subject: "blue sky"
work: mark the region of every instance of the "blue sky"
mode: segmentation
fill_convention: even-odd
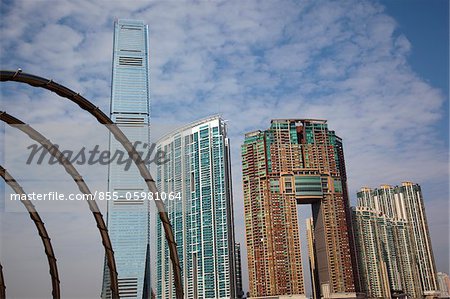
[[[53,79],[88,97],[104,111],[109,111],[113,22],[115,18],[137,18],[149,23],[150,35],[151,97],[152,123],[162,126],[186,123],[219,112],[228,120],[232,149],[234,200],[238,240],[245,244],[243,229],[243,207],[239,148],[245,132],[268,127],[272,118],[324,118],[343,140],[349,180],[350,198],[354,201],[356,191],[362,186],[376,187],[385,183],[393,185],[409,180],[422,184],[438,270],[449,272],[448,235],[448,90],[448,1],[270,1],[159,2],[137,1],[1,1],[1,44],[0,61],[2,69],[18,69]],[[101,282],[102,252],[96,231],[77,232],[77,224],[91,221],[88,215],[50,215],[47,224],[54,235],[61,258],[65,297],[97,296]],[[2,239],[2,263],[8,266],[10,275],[26,275],[35,281],[37,289],[23,288],[11,278],[9,290],[20,298],[38,294],[48,294],[47,277],[37,278],[37,273],[47,273],[45,263],[32,254],[41,251],[39,240],[33,240],[34,230],[25,226],[29,221],[26,216],[3,214],[4,225],[17,224],[15,235],[4,229]],[[92,119],[72,104],[58,99],[55,95],[13,83],[1,83],[1,108],[34,125],[45,123],[47,118],[59,122],[93,123]],[[25,252],[36,270],[27,272],[13,254],[21,245],[36,249]],[[78,242],[76,248],[87,247],[90,253],[78,252],[58,224],[62,220]],[[87,278],[81,263],[94,269]],[[19,179],[26,174],[16,173]],[[81,291],[78,283],[86,286]]]
[[[425,6],[423,1],[416,1],[395,0],[393,1],[381,1],[386,8],[386,12],[394,17],[398,24],[398,30],[403,32],[414,46],[412,49],[408,60],[412,67],[422,78],[443,91],[447,96],[449,93],[449,68],[444,66],[449,66],[449,42],[448,44],[449,30],[448,22],[449,14],[449,2],[444,0],[428,1]],[[443,110],[446,111],[446,117],[443,117],[436,127],[444,131],[442,135],[446,139],[448,145],[448,132],[449,128],[448,123],[448,101],[444,102]]]

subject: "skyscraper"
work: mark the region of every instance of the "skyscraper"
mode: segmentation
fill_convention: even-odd
[[[417,270],[414,266],[411,251],[411,244],[406,232],[406,224],[402,221],[397,221],[381,213],[366,207],[359,206],[353,209],[353,218],[355,230],[355,237],[358,256],[361,284],[361,290],[368,295],[368,298],[391,298],[394,292],[407,294],[412,298],[416,298],[421,292],[417,286],[418,280]]]
[[[355,274],[356,263],[351,226],[351,213],[348,199],[342,141],[329,129],[325,120],[279,119],[272,121],[269,130],[247,133],[242,148],[243,184],[250,288],[251,296],[264,296],[298,294],[304,294],[304,287],[301,258],[296,204],[311,204],[313,213],[315,253],[317,264],[317,276],[315,280],[319,283],[320,296],[325,297],[337,296],[356,297]]]
[[[391,295],[390,291],[402,292],[413,298],[434,297],[437,293],[436,273],[434,267],[434,261],[421,193],[419,185],[406,182],[400,186],[392,187],[388,185],[384,185],[377,189],[362,188],[358,195],[358,206],[353,209],[353,218],[357,248],[362,290],[367,293],[370,298],[382,298]]]
[[[180,198],[167,201],[166,205],[173,228],[182,270],[183,284],[186,298],[235,298],[235,251],[233,210],[231,180],[229,142],[225,123],[219,116],[214,116],[187,125],[167,135],[158,141],[156,148],[165,151],[168,162],[157,167],[157,183],[159,191],[173,194]],[[172,269],[170,263],[168,248],[160,220],[157,224],[157,298],[175,298],[173,283]]]
[[[401,207],[403,204],[395,193],[395,189],[388,185],[383,185],[378,189],[373,190],[365,187],[357,194],[358,205],[353,211],[353,217],[359,264],[362,290],[370,296],[376,297],[387,292],[394,291],[400,291],[413,298],[421,297],[422,292],[420,288],[419,274],[415,262],[412,246],[413,241],[409,234],[409,225],[406,215]],[[376,277],[380,277],[377,281]]]
[[[128,201],[126,195],[148,190],[137,169],[133,164],[127,171],[123,165],[109,164],[108,192],[117,192],[119,199],[112,201],[108,201],[107,224],[115,256],[118,274],[119,294],[121,298],[148,298],[150,293],[149,254],[149,201],[144,199]],[[149,140],[149,75],[148,52],[148,28],[142,21],[130,20],[117,20],[114,25],[113,61],[112,80],[112,91],[110,111],[111,118],[124,132],[132,142],[139,141],[147,144]],[[102,298],[111,298],[109,287],[109,273],[105,265]],[[121,144],[113,138],[110,138],[110,151],[123,150]]]
[[[399,199],[403,204],[402,207],[409,223],[409,232],[412,242],[413,251],[416,257],[416,261],[418,265],[422,289],[424,296],[433,298],[438,293],[437,278],[434,256],[432,249],[431,241],[422,193],[420,185],[409,182],[405,182],[400,186],[396,187],[394,191],[397,195]]]

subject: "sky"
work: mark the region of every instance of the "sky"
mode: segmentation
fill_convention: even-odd
[[[422,186],[434,253],[438,271],[449,272],[449,167],[448,158],[449,136],[449,32],[448,1],[352,1],[170,1],[160,2],[138,1],[5,1],[1,1],[0,46],[0,69],[18,69],[54,80],[80,93],[108,113],[110,95],[113,23],[116,18],[142,19],[149,25],[150,53],[151,123],[156,126],[171,128],[217,113],[227,120],[232,147],[233,189],[237,240],[245,244],[241,174],[240,146],[245,132],[267,129],[274,118],[324,118],[343,140],[351,202],[355,204],[356,192],[363,186],[376,187],[382,184],[398,185],[403,181],[417,182]],[[86,212],[43,213],[58,257],[64,298],[91,298],[99,296],[102,276],[103,254],[98,233],[86,207]],[[8,293],[13,298],[47,298],[50,293],[50,281],[40,242],[26,213],[1,213],[2,234],[0,252]],[[95,126],[95,121],[75,105],[43,90],[10,82],[1,84],[1,108],[36,127],[51,122],[71,127],[73,123]],[[102,178],[89,176],[92,186],[101,186]],[[28,177],[24,169],[13,172],[18,180]],[[23,187],[29,191],[35,186],[26,179]],[[244,289],[248,290],[247,273],[244,269]],[[246,249],[242,246],[244,268],[246,264]]]

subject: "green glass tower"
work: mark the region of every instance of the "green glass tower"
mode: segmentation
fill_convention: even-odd
[[[192,123],[167,135],[158,141],[157,148],[165,152],[168,162],[157,167],[157,183],[159,191],[179,195],[178,199],[166,201],[166,205],[169,217],[172,224],[181,264],[184,290],[186,298],[235,298],[236,279],[235,274],[235,251],[233,209],[231,186],[229,140],[227,136],[226,124],[220,117],[215,116]],[[160,220],[157,225],[157,298],[175,298],[172,271],[167,243],[164,237],[164,233]]]

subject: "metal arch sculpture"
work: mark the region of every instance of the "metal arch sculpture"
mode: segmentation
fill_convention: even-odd
[[[29,84],[29,85],[46,89],[55,93],[64,98],[66,98],[75,103],[82,109],[85,110],[95,117],[99,123],[107,125],[108,129],[127,151],[130,157],[136,165],[142,177],[145,181],[150,191],[154,193],[158,192],[155,182],[140,156],[132,144],[124,134],[113,122],[108,116],[103,113],[100,109],[78,93],[75,92],[66,87],[45,78],[30,74],[24,73],[20,69],[17,71],[10,71],[0,70],[0,82],[12,81]],[[164,228],[166,240],[169,246],[170,256],[173,267],[174,281],[177,298],[184,298],[184,293],[182,285],[181,270],[176,243],[174,239],[173,231],[163,201],[155,201],[159,214],[159,216]]]
[[[3,268],[0,262],[0,299],[5,299],[6,297],[6,288],[3,275]]]
[[[52,284],[52,297],[56,299],[61,298],[60,287],[60,283],[57,266],[56,259],[51,242],[51,240],[48,234],[44,224],[39,215],[35,207],[30,200],[26,199],[27,200],[20,200],[23,204],[29,213],[30,217],[34,222],[43,243],[49,266],[49,270],[51,278]],[[0,175],[4,180],[14,191],[16,193],[22,196],[27,196],[20,184],[8,173],[4,167],[0,165]],[[0,272],[0,288],[2,287],[4,288],[3,276]],[[0,290],[0,299],[5,297],[1,297],[2,291]]]
[[[18,129],[28,135],[32,139],[41,144],[51,155],[57,159],[59,163],[63,166],[65,170],[73,179],[81,192],[92,196],[91,192],[81,175],[71,163],[51,141],[34,129],[20,120],[2,111],[0,114],[0,119],[9,125]],[[110,273],[110,287],[113,298],[119,298],[117,274],[114,254],[109,236],[105,222],[96,202],[95,200],[87,200],[90,209],[93,214],[102,239],[102,243],[105,250],[105,254],[107,258],[107,262]]]

